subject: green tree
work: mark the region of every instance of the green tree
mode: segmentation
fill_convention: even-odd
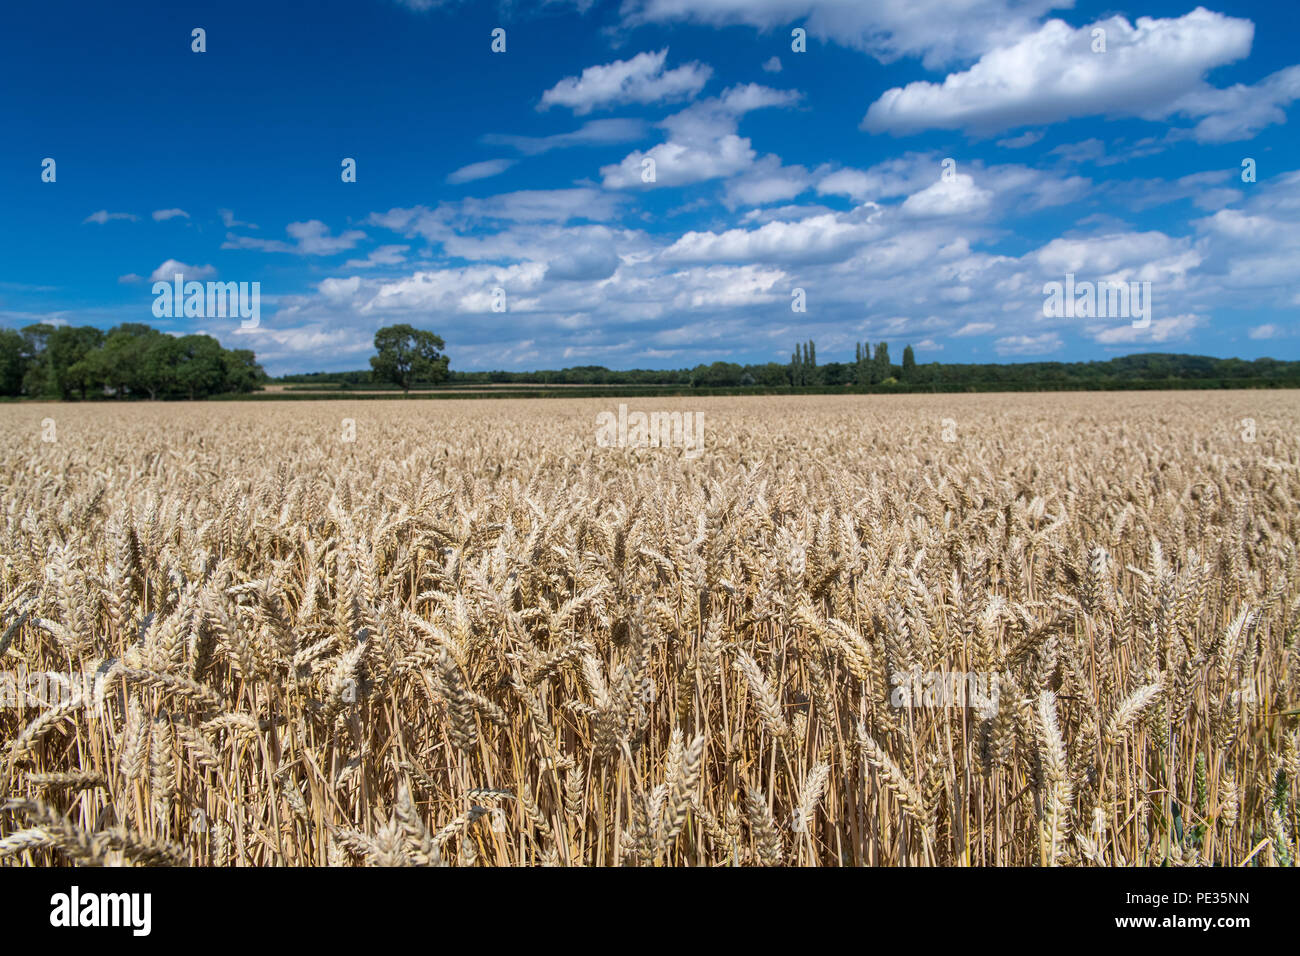
[[[871,354],[869,342],[863,342],[856,345],[854,375],[854,385],[865,386],[872,384],[871,363]]]
[[[0,329],[0,395],[16,396],[21,394],[26,361],[24,354],[24,338],[18,331],[11,329]]]
[[[49,337],[57,330],[55,326],[44,323],[39,323],[24,327],[21,331],[24,342],[23,348],[24,374],[22,389],[23,394],[37,398],[57,398],[57,381],[53,376],[50,358],[47,353]]]
[[[757,376],[758,384],[768,387],[779,387],[789,384],[789,369],[776,363],[768,363],[757,367]]]
[[[909,343],[904,350],[902,360],[902,377],[903,381],[911,381],[915,376],[916,363],[912,347]]]
[[[266,374],[256,361],[254,351],[245,349],[224,350],[222,356],[226,389],[235,392],[249,392],[259,389],[266,378]],[[346,379],[342,387],[349,386]]]
[[[170,356],[173,369],[172,375],[178,390],[192,400],[225,391],[225,367],[222,354],[223,350],[215,338],[205,335],[188,335],[175,340]]]
[[[396,384],[406,393],[415,382],[441,382],[447,378],[449,359],[439,351],[445,347],[443,339],[432,332],[415,329],[407,323],[382,328],[375,333],[374,344],[378,354],[369,359],[376,378]]]
[[[876,347],[872,380],[875,384],[883,382],[892,376],[892,368],[889,356],[887,343],[881,341]]]
[[[104,341],[104,334],[101,330],[87,326],[80,327],[62,326],[55,329],[47,341],[47,353],[59,397],[66,400],[75,392],[84,400],[91,383],[85,375],[73,373],[73,369],[77,367],[88,354],[99,347]]]
[[[178,390],[177,368],[180,362],[178,340],[174,337],[160,333],[140,345],[138,373],[132,388],[147,391],[151,400],[156,400],[160,395],[164,397]]]
[[[831,362],[818,367],[818,384],[824,386],[835,387],[852,384],[853,376],[853,366],[846,363]]]
[[[702,364],[692,369],[691,380],[692,387],[734,387],[740,385],[743,371],[739,364],[718,361],[706,366]]]
[[[138,323],[125,323],[111,329],[103,346],[88,358],[98,364],[98,373],[102,385],[108,387],[118,397],[147,394],[156,399],[162,377],[161,372],[152,369],[149,355],[151,348],[162,350],[167,346],[161,340],[171,338],[146,325]]]

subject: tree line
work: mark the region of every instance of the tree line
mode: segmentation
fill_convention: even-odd
[[[215,395],[254,391],[268,379],[250,349],[227,350],[208,335],[172,336],[141,323],[122,323],[105,332],[97,328],[37,323],[18,330],[0,328],[0,395],[52,400],[85,400],[94,398],[199,399]]]
[[[436,334],[404,324],[378,329],[374,341],[376,351],[367,370],[284,375],[278,382],[348,388],[396,387],[404,390],[435,385],[470,386],[493,384],[666,386],[691,388],[836,389],[967,391],[1052,389],[1117,389],[1143,387],[1300,387],[1300,361],[1223,359],[1206,356],[1146,353],[1088,362],[917,363],[912,345],[904,347],[900,365],[892,362],[888,342],[855,343],[853,361],[819,363],[814,340],[797,343],[788,363],[741,364],[721,361],[679,369],[612,369],[596,365],[533,371],[451,372],[443,340]],[[63,399],[101,397],[190,398],[256,390],[267,379],[250,350],[224,350],[213,338],[201,335],[173,337],[141,324],[122,324],[105,333],[93,328],[40,324],[17,331],[0,329],[0,395]]]
[[[1001,363],[917,363],[912,346],[904,347],[901,364],[893,364],[887,342],[856,345],[853,361],[819,363],[814,341],[797,345],[788,363],[740,364],[722,361],[675,370],[647,369],[614,370],[596,365],[524,372],[450,372],[450,385],[510,384],[666,386],[708,388],[738,387],[840,389],[966,391],[1056,389],[1120,389],[1138,387],[1300,387],[1300,362],[1263,358],[1253,360],[1164,353],[1143,353],[1103,360],[1072,362],[1050,361]],[[294,377],[302,382],[362,384],[363,373],[323,373]]]

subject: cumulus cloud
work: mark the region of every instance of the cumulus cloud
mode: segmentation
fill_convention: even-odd
[[[795,23],[805,28],[811,38],[867,52],[885,62],[904,56],[918,54],[929,69],[954,60],[969,58],[1029,29],[1036,20],[1054,7],[1070,5],[1057,0],[835,0],[626,0],[621,9],[628,25],[652,22],[692,21],[716,26],[747,25],[763,30],[789,30]]]
[[[909,154],[883,161],[867,169],[842,168],[824,173],[816,186],[816,192],[825,195],[844,195],[856,201],[906,196],[924,189],[931,185],[941,174],[940,156],[914,153]]]
[[[723,202],[730,208],[759,205],[790,200],[800,195],[812,185],[812,176],[803,166],[784,166],[778,157],[769,155],[756,162],[753,167],[741,174],[728,180]]]
[[[630,103],[645,104],[690,99],[699,93],[712,75],[711,67],[695,62],[670,70],[664,70],[668,47],[656,52],[643,52],[629,59],[586,68],[580,76],[565,78],[543,94],[537,109],[544,110],[556,105],[568,107],[578,116],[599,108]]]
[[[217,270],[211,265],[198,266],[187,264],[175,259],[167,259],[153,271],[149,277],[150,281],[173,281],[176,274],[182,274],[186,280],[203,280],[216,276]]]
[[[613,248],[606,244],[596,245],[592,244],[566,251],[557,255],[548,262],[545,274],[545,279],[574,281],[606,279],[615,273],[620,263],[620,258]]]
[[[1178,112],[1191,114],[1217,112],[1226,104],[1203,80],[1209,70],[1240,59],[1250,52],[1255,26],[1248,20],[1225,16],[1199,7],[1180,18],[1139,17],[1134,25],[1119,16],[1076,28],[1055,19],[1010,44],[988,51],[970,69],[948,75],[942,83],[919,81],[887,91],[871,105],[861,124],[865,130],[903,136],[927,129],[960,129],[982,135],[1022,126],[1050,123],[1085,116],[1134,116],[1157,121]],[[1106,52],[1093,52],[1093,30],[1105,30]],[[1290,90],[1290,80],[1282,80],[1279,89]]]
[[[374,214],[369,223],[429,240],[428,261],[393,264],[381,276],[364,271],[369,259],[348,263],[307,295],[285,298],[274,315],[275,327],[301,329],[301,336],[270,345],[279,356],[267,368],[290,362],[292,343],[333,342],[330,329],[373,328],[437,313],[458,368],[503,367],[502,341],[529,342],[524,365],[594,363],[627,366],[650,360],[692,365],[738,348],[783,359],[792,339],[814,337],[827,361],[851,355],[855,339],[915,345],[922,363],[946,344],[988,339],[989,352],[1008,357],[1060,357],[1073,340],[1115,350],[1197,340],[1219,309],[1257,314],[1253,324],[1283,328],[1300,284],[1300,171],[1261,179],[1232,206],[1193,221],[1189,236],[1135,227],[1104,217],[1066,218],[1065,231],[1014,255],[987,251],[1003,245],[1011,217],[1077,188],[1078,179],[1049,170],[961,161],[959,171],[992,197],[982,212],[921,218],[906,212],[907,202],[940,183],[940,155],[917,154],[861,170],[818,169],[807,173],[815,185],[840,172],[846,191],[869,193],[846,210],[791,204],[755,208],[715,226],[671,230],[669,217],[645,231],[583,216],[598,197],[626,198],[593,187],[492,196]],[[1151,281],[1153,319],[1147,329],[1133,329],[1130,321],[1043,317],[1043,285],[1071,271],[1079,281]],[[1223,188],[1221,171],[1208,171],[1152,187],[1187,190]],[[788,169],[765,156],[736,175],[737,182]],[[811,310],[792,324],[788,297],[795,286],[807,289]],[[508,312],[492,313],[492,289],[507,290]],[[340,368],[348,362],[325,345],[318,353]]]
[[[908,153],[864,170],[848,168],[815,171],[816,191],[824,195],[843,195],[859,202],[869,198],[883,200],[899,196],[906,197],[901,208],[905,216],[916,219],[954,215],[970,217],[993,213],[1003,214],[1034,211],[1075,201],[1087,195],[1091,183],[1087,178],[1015,164],[986,165],[979,161],[959,163],[957,167],[946,167],[947,158],[939,155]]]
[[[665,119],[660,125],[668,134],[667,141],[649,150],[632,152],[619,164],[602,167],[603,184],[608,190],[656,186],[678,186],[736,174],[750,167],[757,157],[750,140],[737,134],[738,122],[746,113],[759,109],[794,105],[800,98],[799,92],[777,90],[757,84],[747,84],[730,88],[717,97],[701,101]],[[647,159],[653,160],[654,182],[643,179]]]
[[[1170,237],[1160,232],[1129,232],[1085,237],[1053,239],[1032,255],[1048,275],[1057,276],[1071,273],[1090,280],[1113,278],[1117,280],[1175,278],[1200,264],[1201,256],[1188,240]]]
[[[908,197],[901,206],[905,215],[917,218],[932,217],[961,216],[976,214],[986,211],[992,202],[993,192],[975,185],[974,178],[966,174],[956,174],[950,179],[941,179],[923,190]]]
[[[854,244],[859,244],[871,235],[873,228],[869,222],[851,222],[837,214],[828,214],[794,222],[772,221],[754,230],[734,229],[719,233],[690,231],[663,252],[663,260],[670,262],[742,262],[746,261],[785,262],[826,261],[847,256]]]

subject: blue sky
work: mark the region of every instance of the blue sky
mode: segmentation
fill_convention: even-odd
[[[9,6],[0,31],[0,217],[0,324],[148,322],[176,333],[207,331],[229,347],[253,348],[270,373],[366,367],[375,329],[403,321],[441,333],[455,369],[689,366],[708,361],[786,361],[796,340],[816,339],[820,362],[851,358],[855,341],[913,344],[919,361],[1081,360],[1144,351],[1300,358],[1300,58],[1295,5],[1234,2],[1231,7],[1149,2],[1133,7],[1031,0],[645,0],[495,4],[424,0],[96,4],[51,2]],[[181,271],[190,279],[261,283],[261,325],[220,318],[155,319],[151,279]],[[1043,316],[1043,286],[1070,272],[1080,281],[1151,282],[1152,322]],[[206,53],[191,51],[192,28],[206,30]],[[343,158],[356,159],[357,182],[342,182]],[[57,161],[55,183],[40,178],[45,157]],[[806,52],[792,51],[793,29],[806,30]],[[505,53],[491,51],[494,28],[505,29]],[[792,312],[792,290],[804,289],[806,312]],[[1255,160],[1256,182],[1242,182],[1244,159]],[[505,311],[493,311],[493,289],[504,289]],[[654,159],[655,181],[643,182],[644,159]]]

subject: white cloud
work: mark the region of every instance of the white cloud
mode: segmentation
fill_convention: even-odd
[[[1276,72],[1256,85],[1237,84],[1230,88],[1220,89],[1204,86],[1182,97],[1174,106],[1175,112],[1193,117],[1203,117],[1189,134],[1199,142],[1214,143],[1249,139],[1266,126],[1286,123],[1285,107],[1300,97],[1300,66],[1293,66]]]
[[[1170,317],[1152,318],[1149,325],[1144,328],[1136,328],[1129,322],[1112,326],[1089,326],[1087,330],[1093,339],[1100,344],[1161,343],[1186,339],[1192,330],[1206,323],[1204,316],[1189,313]]]
[[[741,216],[740,221],[746,224],[763,224],[774,221],[792,221],[810,218],[817,216],[834,214],[835,210],[820,204],[789,204],[782,206],[752,209]]]
[[[410,245],[383,245],[370,252],[366,259],[352,259],[344,263],[343,269],[364,269],[379,266],[390,266],[403,264],[406,260],[405,253],[410,249]]]
[[[176,208],[165,209],[155,210],[152,214],[152,218],[156,221],[165,221],[173,218],[182,217],[187,219],[191,218],[185,210]]]
[[[127,213],[111,213],[106,210],[99,210],[86,217],[82,224],[89,223],[105,224],[110,221],[117,220],[138,221],[135,215]]]
[[[357,294],[361,286],[361,277],[354,276],[344,279],[328,278],[319,283],[318,289],[325,298],[335,301],[348,301]]]
[[[210,278],[217,274],[217,270],[211,265],[195,266],[173,259],[168,259],[153,271],[149,277],[152,282],[163,281],[172,282],[176,274],[182,274],[186,281],[193,280],[202,280]]]
[[[1087,196],[1091,183],[1086,178],[1061,174],[1017,164],[986,166],[979,162],[961,161],[949,179],[944,179],[947,159],[939,154],[909,154],[884,161],[866,170],[843,168],[828,172],[824,166],[813,172],[817,193],[825,195],[845,195],[856,201],[904,196],[902,213],[911,218],[954,215],[973,216],[996,212],[1003,214],[1036,210],[1065,204]]]
[[[620,225],[631,197],[591,187],[506,194],[377,213],[368,222],[430,243],[410,266],[397,261],[382,273],[364,271],[381,252],[348,263],[308,295],[282,298],[272,320],[278,328],[302,330],[274,348],[270,363],[325,363],[344,368],[351,354],[332,348],[330,331],[441,317],[436,324],[459,368],[500,367],[507,359],[501,341],[532,342],[519,362],[536,367],[589,362],[629,367],[649,359],[692,366],[739,347],[788,354],[790,340],[814,337],[826,362],[852,356],[854,338],[886,339],[897,353],[906,342],[966,342],[1008,356],[1058,356],[1081,337],[1095,348],[1160,347],[1167,342],[1198,341],[1220,310],[1285,330],[1300,287],[1300,171],[1271,175],[1244,189],[1234,206],[1193,221],[1191,235],[1170,234],[1068,209],[1056,236],[1016,256],[985,251],[1003,247],[1017,213],[1091,194],[1086,180],[1015,164],[987,166],[962,159],[958,172],[992,197],[982,213],[919,219],[903,211],[908,200],[932,188],[940,177],[942,155],[911,154],[862,170],[819,168],[806,174],[827,195],[867,194],[846,211],[811,203],[751,209],[725,217],[715,204],[726,189],[710,191],[703,223],[671,232],[672,216],[648,219],[645,231]],[[1151,281],[1152,325],[1135,331],[1128,320],[1050,319],[1042,315],[1043,285],[1070,271],[1081,281]],[[1120,183],[1101,196],[1109,207],[1126,209],[1128,193],[1187,194],[1218,188],[1229,180],[1216,168],[1170,181]],[[727,189],[799,171],[764,156],[733,175]],[[788,295],[796,285],[808,290],[809,313],[791,320]],[[675,120],[675,130],[693,134],[709,120],[699,113]],[[508,291],[508,312],[491,312],[491,290],[499,284]]]
[[[1001,355],[1036,355],[1047,354],[1058,351],[1063,347],[1063,343],[1059,336],[1054,331],[1037,334],[1026,334],[1001,337],[996,340],[994,346],[996,351]]]
[[[1047,273],[1056,278],[1068,273],[1078,274],[1079,278],[1095,281],[1103,278],[1128,281],[1177,279],[1201,263],[1202,257],[1187,240],[1173,238],[1155,231],[1143,233],[1129,232],[1089,237],[1053,239],[1031,255]]]
[[[511,147],[527,155],[541,154],[555,149],[585,146],[599,146],[634,141],[645,136],[649,128],[647,123],[642,120],[633,118],[605,118],[586,121],[578,130],[546,136],[528,136],[504,134],[487,134],[480,138],[485,145],[499,145]]]
[[[372,213],[366,222],[408,236],[421,236],[430,241],[443,243],[448,254],[464,255],[473,243],[490,243],[503,233],[489,233],[473,239],[464,236],[462,232],[485,227],[501,228],[504,223],[512,230],[516,224],[565,223],[576,220],[609,221],[617,216],[624,200],[621,196],[590,187],[568,189],[516,191],[483,198],[471,197],[452,202],[444,202],[433,208],[422,206],[390,209],[387,213]],[[536,241],[537,235],[527,236],[530,241]]]
[[[906,55],[921,55],[927,68],[936,68],[952,60],[969,58],[1026,31],[1041,16],[1054,7],[1071,5],[1069,0],[626,0],[622,8],[626,24],[688,20],[718,26],[741,24],[774,31],[788,43],[791,26],[804,26],[811,38],[865,51],[885,62]]]
[[[450,173],[446,178],[447,184],[460,184],[492,177],[501,174],[514,165],[515,160],[505,159],[494,159],[466,165]]]
[[[956,174],[950,179],[940,179],[923,190],[908,197],[902,205],[902,214],[915,218],[974,215],[986,211],[991,205],[993,198],[992,192],[975,185],[974,179],[969,174]]]
[[[851,253],[852,247],[865,241],[873,231],[869,223],[845,221],[839,214],[829,214],[795,222],[772,221],[754,230],[734,229],[722,233],[690,231],[663,252],[663,260],[670,262],[695,262],[699,263],[756,261],[777,262],[827,261],[844,258]]]
[[[871,177],[865,172],[855,169],[841,169],[827,175],[817,183],[816,190],[819,194],[844,195],[855,200],[865,199],[875,194]]]
[[[656,52],[643,52],[629,59],[586,68],[580,77],[567,77],[543,94],[537,109],[547,109],[556,104],[571,108],[576,115],[583,115],[597,108],[630,103],[647,104],[692,98],[700,92],[712,74],[711,68],[696,61],[671,70],[664,71],[668,48]]]
[[[778,290],[776,285],[787,278],[784,271],[750,265],[731,267],[718,265],[698,268],[673,274],[672,278],[688,288],[674,296],[673,307],[693,310],[770,303],[788,294],[784,288]],[[686,334],[698,337],[700,333],[698,329],[688,329]]]
[[[826,174],[818,183],[816,189],[819,194],[832,195],[845,195],[856,201],[867,199],[880,199],[909,195],[930,186],[941,173],[940,157],[909,152],[903,156],[883,161],[865,170],[842,168]]]
[[[1248,55],[1255,26],[1248,20],[1229,17],[1199,8],[1181,17],[1161,19],[1140,16],[1134,25],[1118,16],[1074,29],[1061,20],[1050,20],[1034,32],[984,54],[970,69],[948,75],[942,83],[919,81],[886,91],[869,109],[861,126],[869,131],[905,135],[928,129],[962,129],[982,135],[1026,125],[1050,123],[1085,116],[1135,116],[1158,121],[1176,112],[1205,112],[1223,106],[1220,98],[1201,104],[1191,95],[1211,90],[1202,79],[1208,71]],[[1105,29],[1106,52],[1093,52],[1092,30]]]
[[[302,222],[292,222],[286,228],[286,232],[295,241],[291,243],[280,240],[267,240],[228,234],[221,246],[222,249],[252,249],[269,252],[280,252],[301,255],[330,255],[353,248],[359,240],[366,239],[366,234],[358,230],[348,230],[337,236],[331,236],[329,228],[318,219]]]
[[[340,326],[331,327],[327,322],[310,321],[302,325],[289,327],[262,322],[254,329],[236,329],[229,333],[234,343],[225,343],[232,348],[254,348],[259,362],[266,369],[279,371],[294,367],[306,357],[342,364],[344,368],[364,365],[366,355],[373,353],[373,330]],[[283,310],[277,313],[277,318],[284,314]]]
[[[765,72],[776,73],[782,72],[783,67],[780,58],[774,55],[762,64],[762,68]]]
[[[720,96],[701,101],[667,118],[659,125],[668,132],[668,140],[648,151],[634,151],[618,164],[602,167],[603,185],[608,189],[647,188],[658,186],[678,186],[736,174],[751,166],[757,157],[749,139],[737,135],[738,121],[748,112],[762,108],[793,105],[801,97],[797,91],[780,91],[754,83],[728,88]],[[643,163],[646,158],[654,160],[655,180],[650,184],[643,180]]]
[[[1042,131],[1029,130],[1017,136],[997,141],[997,145],[1004,148],[1013,149],[1020,149],[1033,145],[1042,139],[1044,134]]]
[[[255,224],[240,221],[236,219],[232,211],[228,209],[220,209],[218,212],[222,220],[224,226],[228,229],[239,228],[241,227],[255,229],[260,228]]]
[[[750,144],[750,140],[734,134],[726,134],[706,146],[697,146],[671,141],[656,146],[646,152],[637,151],[625,158],[620,164],[602,167],[603,185],[610,190],[660,185],[665,186],[678,186],[731,175],[748,167],[754,160],[756,155]],[[642,176],[648,168],[644,162],[647,158],[653,160],[654,179],[648,183]]]
[[[812,185],[810,173],[802,166],[783,166],[778,156],[770,155],[760,160],[744,173],[728,181],[723,202],[729,207],[761,205],[793,199],[808,189]]]
[[[1264,324],[1251,328],[1249,332],[1249,338],[1257,340],[1261,340],[1274,338],[1279,336],[1280,332],[1278,326],[1271,324]]]
[[[547,265],[545,279],[552,280],[587,281],[605,279],[613,275],[621,263],[621,259],[609,243],[591,243],[579,245],[566,250],[551,258]]]

